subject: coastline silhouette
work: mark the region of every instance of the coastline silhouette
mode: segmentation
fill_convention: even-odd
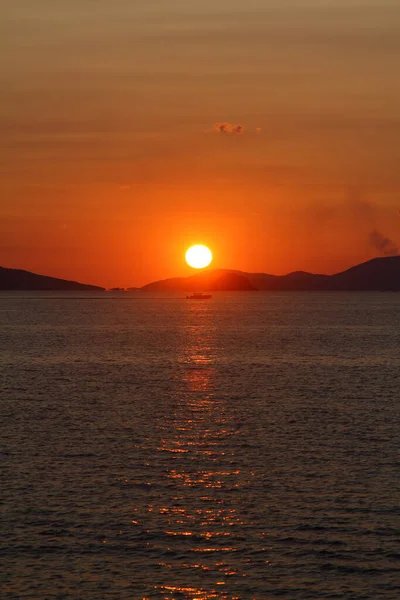
[[[375,258],[333,275],[314,274],[301,271],[297,271],[284,275],[272,275],[264,273],[250,273],[223,269],[207,270],[188,277],[177,277],[157,281],[147,284],[140,288],[127,288],[128,290],[149,292],[200,291],[400,291],[400,256],[392,256]],[[36,274],[26,271],[0,267],[0,290],[41,291],[104,291],[106,288]],[[120,291],[125,288],[117,287],[110,291]]]

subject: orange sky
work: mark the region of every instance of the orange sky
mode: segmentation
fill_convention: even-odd
[[[107,286],[141,285],[155,279],[189,273],[183,259],[187,245],[207,243],[215,253],[214,266],[281,274],[298,269],[331,273],[379,254],[367,238],[374,228],[400,245],[400,6],[396,1],[314,0],[145,0],[69,0],[21,0],[0,6],[0,110],[1,156],[0,264]],[[224,122],[243,125],[242,134],[216,132],[214,124]]]

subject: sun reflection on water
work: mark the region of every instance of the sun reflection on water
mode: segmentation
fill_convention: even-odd
[[[148,504],[148,517],[143,520],[152,522],[147,531],[151,538],[147,542],[157,561],[158,573],[153,589],[159,598],[189,598],[207,600],[215,598],[233,600],[245,597],[234,592],[223,591],[227,585],[233,589],[246,578],[245,568],[246,560],[237,560],[247,542],[243,537],[244,520],[241,513],[246,488],[254,473],[243,473],[236,455],[236,447],[240,440],[240,430],[235,423],[231,407],[218,386],[218,347],[211,303],[187,302],[182,320],[182,339],[181,352],[177,358],[179,376],[175,377],[171,405],[171,412],[158,422],[159,433],[156,462],[162,473],[163,489],[153,496]]]

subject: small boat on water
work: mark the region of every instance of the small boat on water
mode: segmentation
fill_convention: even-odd
[[[213,297],[212,296],[211,294],[204,294],[200,292],[194,292],[193,295],[187,296],[186,295],[186,299],[201,300],[209,299]]]

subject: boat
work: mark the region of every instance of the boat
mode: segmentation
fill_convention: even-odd
[[[186,299],[201,300],[209,299],[213,297],[212,296],[211,294],[204,294],[200,292],[194,292],[193,295],[187,296],[186,295]]]

